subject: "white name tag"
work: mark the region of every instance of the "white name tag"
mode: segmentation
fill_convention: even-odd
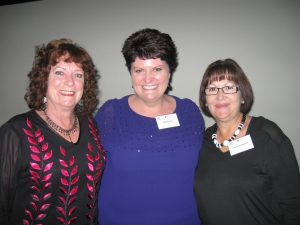
[[[247,136],[242,137],[231,142],[228,145],[231,156],[245,151],[254,148],[254,146],[251,138],[250,135],[245,135]]]
[[[177,116],[177,115],[178,114],[174,113],[172,114],[171,114],[160,116],[155,117],[156,119],[157,124],[159,129],[163,129],[168,128],[180,126]]]

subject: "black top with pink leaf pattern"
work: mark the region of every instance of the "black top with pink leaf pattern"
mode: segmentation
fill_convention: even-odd
[[[35,111],[29,111],[29,112],[16,116],[3,125],[0,129],[0,225],[17,224],[33,225],[42,224],[52,225],[59,224],[78,224],[83,225],[87,224],[94,225],[98,224],[98,208],[97,199],[101,176],[105,165],[106,155],[101,143],[96,123],[91,116],[83,116],[79,117],[80,129],[80,137],[76,144],[69,142],[60,136],[50,128],[45,121],[41,119]]]

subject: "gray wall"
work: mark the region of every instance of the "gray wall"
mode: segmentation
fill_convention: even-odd
[[[23,98],[27,84],[27,76],[33,61],[35,45],[47,43],[51,40],[65,37],[70,38],[87,49],[90,53],[101,75],[100,86],[102,93],[100,97],[101,104],[111,98],[119,98],[125,95],[133,93],[131,86],[131,80],[120,51],[124,39],[137,30],[147,27],[156,28],[171,35],[179,49],[179,65],[172,82],[173,90],[170,94],[183,98],[187,97],[198,103],[198,97],[199,85],[204,71],[208,64],[218,59],[233,58],[241,65],[253,86],[255,97],[255,101],[250,115],[257,116],[261,115],[277,123],[293,142],[297,156],[300,157],[299,121],[300,109],[299,105],[300,91],[299,85],[300,57],[300,0],[294,0],[211,0],[207,1],[193,0],[118,0],[103,1],[89,0],[45,0],[45,1],[6,6],[0,7],[0,66],[1,70],[0,83],[0,124],[6,122],[11,116],[27,111],[27,106]],[[214,120],[205,117],[206,126],[212,125]]]

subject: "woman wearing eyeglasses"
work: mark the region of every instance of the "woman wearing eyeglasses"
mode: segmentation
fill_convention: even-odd
[[[222,225],[226,224],[235,225],[265,225],[300,224],[300,179],[299,170],[292,144],[289,139],[275,123],[263,117],[252,117],[247,115],[253,102],[253,94],[251,85],[240,66],[233,59],[217,60],[209,65],[204,74],[200,88],[200,107],[206,115],[214,118],[217,123],[205,130],[204,141],[200,153],[198,165],[195,175],[194,189],[196,197],[199,215],[203,225]]]

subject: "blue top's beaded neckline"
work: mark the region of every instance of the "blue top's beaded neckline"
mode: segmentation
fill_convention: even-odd
[[[219,143],[217,140],[217,134],[216,134],[218,127],[216,123],[215,126],[212,136],[212,139],[217,148],[222,148],[224,146],[228,146],[229,142],[233,141],[240,132],[240,131],[244,125],[246,119],[246,115],[244,112],[243,117],[241,122],[238,126],[238,128],[229,140],[225,140],[223,143]]]

